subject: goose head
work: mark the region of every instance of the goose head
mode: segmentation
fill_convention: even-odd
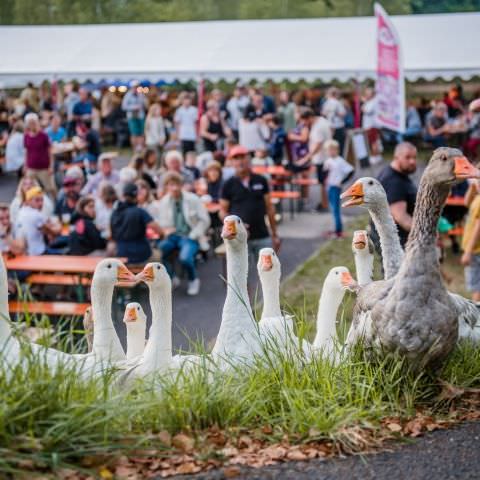
[[[145,265],[144,269],[135,276],[137,280],[145,282],[149,287],[166,288],[171,288],[171,280],[169,275],[164,265],[159,262],[152,262]]]
[[[234,215],[230,215],[224,218],[222,233],[220,234],[226,243],[233,246],[238,245],[244,245],[247,243],[248,233],[246,228],[242,220],[238,216]]]
[[[446,147],[442,147],[435,150],[424,173],[425,178],[431,183],[437,185],[445,185],[450,186],[470,178],[480,178],[480,171],[472,165],[459,149]]]
[[[348,268],[343,266],[338,266],[340,267],[335,267],[330,270],[325,279],[323,288],[329,292],[341,295],[347,290],[351,291],[356,288],[356,282],[353,278]]]
[[[92,281],[92,286],[110,286],[122,282],[135,283],[135,275],[129,271],[127,267],[120,260],[113,258],[106,258],[99,262],[96,266]]]
[[[257,268],[259,276],[265,278],[271,278],[273,277],[280,278],[281,272],[281,265],[278,257],[275,252],[272,248],[262,248],[259,253]]]
[[[126,305],[123,321],[128,328],[134,327],[133,328],[137,329],[137,327],[144,330],[146,324],[146,316],[143,309],[139,303],[135,302],[131,302]]]
[[[346,191],[341,194],[341,198],[345,200],[341,207],[363,206],[367,208],[370,208],[380,204],[387,204],[387,198],[386,193],[381,183],[377,179],[370,177],[362,177],[354,182]]]
[[[353,232],[352,245],[352,251],[354,255],[361,255],[373,254],[374,252],[373,244],[371,240],[367,231],[365,230],[357,230]]]

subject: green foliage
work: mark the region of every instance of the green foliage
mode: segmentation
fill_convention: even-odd
[[[19,24],[74,24],[97,23],[152,22],[214,20],[245,19],[296,18],[314,18],[319,17],[372,15],[374,0],[196,0],[44,0],[40,2],[33,0],[1,0],[0,5],[0,24],[10,25]],[[459,11],[474,11],[480,8],[480,0],[445,0],[434,2],[423,0],[384,0],[382,4],[390,14],[429,13]]]

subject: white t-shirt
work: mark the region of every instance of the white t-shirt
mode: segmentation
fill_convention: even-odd
[[[342,102],[335,98],[329,98],[325,100],[322,109],[322,113],[327,119],[331,123],[332,128],[336,129],[345,127],[345,122],[344,118],[346,113],[346,110]]]
[[[180,106],[176,111],[174,116],[174,120],[179,126],[179,139],[187,141],[195,141],[197,136],[196,131],[196,124],[198,115],[198,111],[196,107],[192,106],[188,107]]]
[[[266,138],[268,138],[269,132],[268,126],[263,123],[255,121],[249,121],[245,119],[240,119],[239,124],[239,144],[246,148],[248,151],[253,151],[266,148]]]
[[[24,138],[23,133],[19,132],[13,132],[9,137],[6,145],[6,149],[5,153],[6,161],[5,168],[6,172],[9,172],[17,170],[23,166],[25,157]]]
[[[43,233],[40,229],[47,221],[47,217],[40,211],[29,206],[25,205],[20,208],[18,216],[15,222],[14,230],[16,238],[24,238],[26,242],[28,255],[42,255],[45,251],[47,246],[45,242]]]
[[[309,150],[312,151],[318,143],[325,144],[323,143],[332,138],[332,134],[331,127],[329,122],[326,118],[322,117],[318,117],[315,122],[312,126],[310,130],[309,137]],[[316,165],[321,165],[326,158],[323,147],[314,155],[312,159],[312,163]]]
[[[377,127],[376,116],[376,97],[374,97],[364,103],[362,107],[362,128],[366,130]]]
[[[328,171],[327,184],[328,186],[332,186],[341,187],[342,182],[344,178],[354,170],[351,164],[349,164],[341,155],[336,157],[331,157],[326,159],[324,163],[324,169]]]

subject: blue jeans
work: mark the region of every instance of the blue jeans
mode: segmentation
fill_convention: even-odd
[[[340,201],[341,188],[336,186],[329,186],[328,191],[328,199],[330,207],[334,218],[335,226],[335,232],[340,234],[343,230],[342,222],[341,218]]]
[[[171,255],[175,250],[179,250],[178,260],[186,271],[189,279],[191,281],[197,278],[195,266],[195,258],[199,248],[198,242],[187,237],[174,234],[167,236],[167,238],[159,242],[158,247],[162,252],[162,257],[165,266],[170,276],[173,277],[174,273],[174,269],[171,260]]]

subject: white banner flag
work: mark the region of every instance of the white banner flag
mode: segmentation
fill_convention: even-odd
[[[398,132],[405,132],[405,85],[402,54],[399,36],[388,15],[380,4],[375,3],[374,9],[377,22],[377,70],[376,89],[377,111],[377,125]]]

